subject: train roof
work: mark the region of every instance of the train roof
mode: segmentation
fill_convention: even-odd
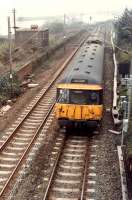
[[[102,45],[103,44],[103,40],[104,36],[102,36],[102,34],[97,35],[95,34],[96,35],[92,35],[87,39],[87,43],[90,44],[91,43],[98,44]]]
[[[94,43],[92,44],[98,44],[102,45],[103,44],[103,40],[102,42],[101,37],[100,39],[95,37],[96,38],[92,38],[88,40],[87,41],[88,44]]]
[[[98,84],[102,85],[103,79],[103,68],[104,50],[104,45],[92,43],[90,44],[86,42],[85,43],[72,61],[68,67],[67,71],[64,76],[64,78],[59,82],[62,83],[83,83],[94,84]]]

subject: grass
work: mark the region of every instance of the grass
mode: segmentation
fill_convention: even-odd
[[[127,86],[123,86],[125,87],[121,87],[119,90],[120,96],[127,96]]]
[[[6,65],[6,62],[8,65],[9,57],[9,45],[8,40],[2,41],[0,39],[0,61],[2,65],[0,65],[1,66]],[[12,42],[12,51],[15,47],[14,42]]]
[[[126,140],[125,138],[126,142],[127,154],[128,157],[132,155],[132,119],[131,117],[129,124],[128,132],[126,136]]]
[[[122,63],[129,62],[131,59],[132,55],[132,51],[129,52],[129,54],[119,51],[118,50],[117,57],[119,62]]]
[[[7,39],[2,41],[0,39],[0,53],[2,53],[8,49],[9,49],[9,43]],[[12,44],[11,45],[13,50],[15,47],[15,45],[13,41],[12,40]]]

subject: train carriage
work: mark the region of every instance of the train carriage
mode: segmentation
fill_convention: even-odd
[[[60,126],[70,127],[78,124],[91,126],[96,127],[101,122],[103,114],[103,69],[104,51],[104,47],[101,42],[94,42],[86,42],[82,47],[78,55],[73,61],[67,72],[64,77],[57,85],[57,93],[56,104],[55,109],[56,117]]]

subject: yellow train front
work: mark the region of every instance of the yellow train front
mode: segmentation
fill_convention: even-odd
[[[57,85],[57,93],[55,111],[57,120],[60,127],[72,127],[78,125],[87,125],[91,127],[96,127],[101,122],[103,114],[103,70],[104,48],[102,44],[99,44],[86,42],[73,60],[68,67],[68,68],[63,80],[60,81]]]

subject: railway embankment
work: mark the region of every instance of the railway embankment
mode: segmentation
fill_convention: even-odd
[[[69,45],[70,41],[75,40],[80,37],[82,36],[85,31],[81,31],[79,32],[73,33],[68,36],[67,37],[67,38],[62,40],[62,39],[53,44],[55,45],[50,45],[41,52],[35,53],[34,56],[29,56],[28,62],[25,63],[27,64],[21,65],[21,61],[19,64],[14,65],[15,60],[13,61],[12,70],[12,79],[10,79],[9,70],[9,69],[6,71],[0,72],[1,76],[0,77],[0,101],[0,105],[6,105],[8,100],[10,99],[17,98],[20,94],[24,92],[23,88],[21,88],[21,86],[25,86],[32,81],[32,74],[41,67],[43,63],[49,61],[57,51],[66,51],[66,46]],[[21,56],[19,54],[19,52],[17,56]]]
[[[9,111],[8,109],[8,112],[0,117],[0,131],[3,132],[3,130],[11,124],[19,114],[23,108],[24,107],[28,104],[37,92],[41,90],[46,83],[50,80],[61,65],[62,65],[72,52],[79,44],[83,37],[84,37],[85,33],[81,35],[72,40],[73,41],[67,42],[65,52],[63,47],[55,51],[50,58],[46,59],[41,65],[34,67],[34,72],[33,83],[37,83],[38,85],[37,87],[30,89],[29,89],[26,87],[24,87],[24,92],[16,99],[14,99],[14,103],[11,104],[11,107]],[[12,113],[14,113],[13,115],[12,117]]]
[[[25,64],[18,68],[18,69],[16,68],[15,70],[18,76],[19,80],[23,80],[25,76],[26,76],[34,72],[36,69],[37,68],[42,65],[42,63],[49,59],[56,51],[62,48],[63,48],[64,52],[66,47],[66,46],[70,41],[75,40],[79,37],[82,37],[80,36],[86,32],[84,30],[79,32],[75,34],[74,34],[63,40],[53,46],[48,48],[45,52],[40,54],[41,55],[34,56],[36,57],[32,59]]]

